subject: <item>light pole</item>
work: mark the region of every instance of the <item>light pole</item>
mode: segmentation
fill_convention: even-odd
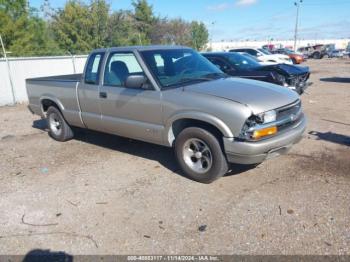
[[[299,10],[300,6],[303,1],[304,0],[297,0],[294,4],[297,8],[296,21],[295,26],[294,43],[294,51],[296,51],[297,41],[298,31],[299,15]]]
[[[74,74],[76,74],[75,58],[75,55],[74,55],[69,51],[66,52],[71,56],[72,60],[72,62]]]
[[[212,52],[212,48],[213,36],[214,27],[216,23],[216,21],[214,21],[210,23],[211,27],[212,27],[211,30],[213,32],[210,33],[209,31],[210,39],[210,48]]]

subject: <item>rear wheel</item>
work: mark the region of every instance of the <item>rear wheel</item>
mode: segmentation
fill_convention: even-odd
[[[202,183],[210,183],[222,176],[228,171],[228,164],[225,156],[222,150],[222,148],[217,138],[208,131],[201,128],[194,127],[190,127],[183,130],[176,139],[175,146],[175,151],[178,162],[182,170],[189,178]]]
[[[73,132],[71,128],[65,120],[60,111],[55,107],[52,106],[48,108],[47,113],[47,123],[49,130],[49,135],[54,139],[62,142],[70,140],[73,136]]]

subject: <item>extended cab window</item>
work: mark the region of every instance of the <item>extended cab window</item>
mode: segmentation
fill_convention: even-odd
[[[85,75],[85,83],[90,84],[98,85],[99,83],[99,76],[102,59],[104,54],[102,53],[96,53],[91,55],[88,61],[86,70]]]
[[[125,86],[125,82],[128,76],[133,75],[144,75],[144,73],[136,58],[133,53],[114,53],[110,55],[106,64],[104,78],[104,85],[117,86]]]

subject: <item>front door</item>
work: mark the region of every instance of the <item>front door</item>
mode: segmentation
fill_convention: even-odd
[[[125,87],[125,82],[128,76],[133,75],[145,75],[133,52],[112,52],[109,56],[105,64],[103,84],[100,87],[100,105],[104,130],[106,132],[136,139],[157,143],[162,143],[162,134],[163,128],[161,106],[161,92],[156,90],[150,85],[148,89],[140,88],[129,88]]]
[[[94,53],[89,56],[85,70],[84,79],[82,79],[81,83],[78,89],[78,99],[81,111],[81,116],[84,123],[87,128],[94,130],[102,131],[101,126],[101,115],[99,101],[99,91],[100,73],[104,55],[104,53]]]

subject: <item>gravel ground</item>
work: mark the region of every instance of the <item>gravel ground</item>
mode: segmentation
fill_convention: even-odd
[[[281,254],[350,254],[350,69],[350,60],[334,60],[324,59],[307,61],[313,73],[311,79],[313,84],[302,98],[304,107],[309,123],[304,139],[286,155],[265,162],[254,169],[232,166],[233,171],[225,177],[209,185],[194,182],[180,175],[171,149],[118,137],[90,132],[80,132],[72,142],[60,143],[49,138],[45,130],[45,122],[30,114],[24,105],[0,108],[0,254],[24,254],[34,249],[48,249],[74,254]]]

